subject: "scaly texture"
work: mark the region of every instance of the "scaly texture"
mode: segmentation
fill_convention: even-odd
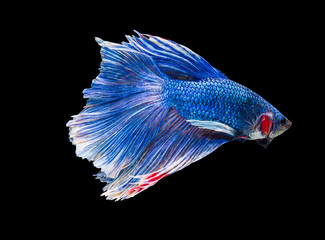
[[[70,140],[76,147],[76,154],[91,161],[100,171],[95,176],[106,184],[103,195],[108,199],[121,200],[132,197],[156,183],[161,179],[182,169],[192,163],[201,159],[225,143],[232,140],[253,139],[263,146],[267,146],[272,139],[288,129],[291,124],[280,112],[260,96],[244,86],[230,80],[222,73],[213,67],[203,58],[186,47],[169,40],[154,36],[138,33],[138,37],[134,36],[127,36],[128,41],[121,44],[108,42],[95,38],[101,47],[102,59],[100,73],[93,81],[90,88],[84,90],[84,97],[89,99],[82,111],[66,124],[70,130]]]
[[[248,112],[255,108],[255,115],[258,115],[266,111],[266,107],[271,111],[278,112],[276,109],[257,94],[244,86],[228,79],[212,78],[207,78],[196,81],[185,81],[170,80],[166,86],[165,85],[164,93],[169,104],[177,109],[180,115],[187,119],[191,119],[207,121],[214,121],[222,123],[229,126],[234,129],[239,133],[248,128],[250,115]]]

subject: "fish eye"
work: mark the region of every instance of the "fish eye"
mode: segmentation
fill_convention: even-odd
[[[285,126],[287,121],[286,120],[285,118],[280,118],[278,122],[279,126]]]

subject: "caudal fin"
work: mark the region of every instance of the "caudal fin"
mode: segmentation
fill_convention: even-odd
[[[95,38],[101,47],[102,62],[99,76],[92,83],[91,88],[84,90],[84,97],[89,99],[84,109],[77,115],[73,116],[73,120],[69,121],[67,125],[70,129],[70,138],[72,143],[76,145],[76,154],[80,157],[93,161],[95,166],[101,169],[101,171],[107,177],[113,179],[117,177],[122,169],[126,168],[139,157],[147,145],[157,134],[164,118],[168,110],[163,104],[163,100],[161,94],[165,76],[159,69],[151,58],[146,55],[130,49],[122,45],[103,41],[99,38]]]
[[[99,75],[94,79],[90,88],[84,90],[84,97],[89,99],[83,110],[66,124],[70,129],[70,139],[76,146],[76,154],[93,162],[96,167],[100,169],[97,178],[106,183],[103,195],[110,199],[118,200],[131,197],[153,185],[162,178],[171,174],[204,157],[229,140],[226,136],[212,130],[200,128],[192,124],[178,114],[177,109],[169,107],[163,94],[164,86],[173,75],[177,79],[183,79],[188,75],[194,81],[201,76],[194,73],[199,69],[200,75],[209,65],[193,67],[205,62],[200,57],[173,42],[165,42],[157,37],[151,37],[151,43],[142,37],[136,41],[138,45],[111,43],[95,38],[101,47],[102,62]],[[146,50],[137,48],[142,44],[146,44]],[[220,74],[213,69],[209,69],[209,74],[215,73]]]

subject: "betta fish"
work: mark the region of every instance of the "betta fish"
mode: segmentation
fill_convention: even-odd
[[[83,90],[84,98],[88,98],[86,105],[81,112],[68,122],[70,140],[76,147],[76,156],[90,160],[99,170],[96,178],[106,183],[102,195],[111,200],[122,200],[132,197],[155,184],[161,179],[182,169],[190,164],[203,158],[225,143],[234,140],[254,140],[265,148],[277,136],[281,134],[291,126],[291,122],[272,105],[256,93],[244,86],[229,79],[221,72],[210,65],[206,60],[186,47],[170,40],[155,36],[135,32],[139,36],[126,36],[128,42],[114,43],[95,38],[101,49],[101,57],[100,74],[92,81],[91,88]]]

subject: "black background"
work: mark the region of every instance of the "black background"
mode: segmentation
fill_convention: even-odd
[[[299,80],[303,78],[300,72],[304,52],[302,36],[308,33],[308,25],[299,7],[274,5],[254,6],[197,5],[193,5],[176,8],[169,5],[151,6],[142,12],[130,6],[99,5],[90,7],[86,4],[72,7],[64,6],[58,8],[53,12],[44,12],[30,25],[38,25],[39,45],[42,49],[37,63],[46,65],[41,94],[47,104],[42,122],[51,123],[40,130],[49,129],[51,137],[44,138],[46,154],[42,155],[43,161],[33,181],[35,191],[30,198],[41,212],[39,220],[58,217],[65,227],[78,220],[85,223],[100,222],[103,231],[113,225],[132,226],[138,224],[146,228],[140,221],[152,225],[166,218],[159,226],[162,232],[177,229],[179,224],[187,224],[187,229],[195,228],[197,224],[202,223],[206,226],[207,234],[224,227],[239,231],[254,231],[253,228],[264,229],[265,236],[281,230],[289,235],[293,232],[300,232],[301,223],[310,210],[309,197],[313,193],[310,189],[310,167],[303,156],[300,138],[302,122],[300,117],[301,103]],[[95,179],[92,175],[98,172],[87,160],[76,157],[75,148],[68,140],[68,128],[64,126],[74,115],[79,113],[86,102],[82,95],[82,89],[90,87],[91,82],[98,74],[100,60],[99,47],[94,39],[95,35],[105,40],[118,43],[126,40],[124,35],[134,35],[133,30],[170,39],[188,47],[209,61],[211,65],[225,73],[229,78],[246,86],[261,95],[283,113],[294,124],[287,132],[273,140],[268,149],[259,146],[253,141],[227,143],[205,158],[168,177],[131,199],[116,202],[107,200],[100,196],[104,184]],[[41,25],[42,19],[46,19],[46,24]],[[239,230],[242,226],[247,226],[246,230]]]

